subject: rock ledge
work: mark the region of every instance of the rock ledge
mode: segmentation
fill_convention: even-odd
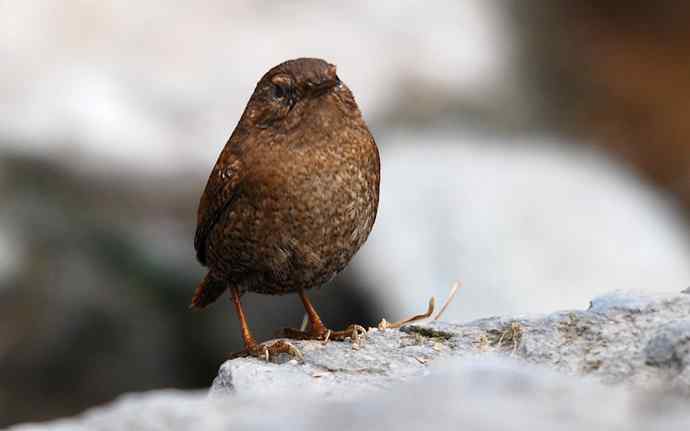
[[[616,292],[593,299],[588,310],[564,311],[544,316],[493,317],[460,324],[437,322],[394,330],[370,330],[366,341],[356,350],[349,342],[294,342],[305,355],[303,364],[286,357],[279,363],[269,363],[251,358],[236,359],[223,364],[208,396],[197,392],[167,391],[126,395],[110,405],[93,409],[78,417],[45,424],[16,426],[15,430],[158,429],[264,429],[268,428],[321,429],[395,428],[401,430],[426,428],[455,429],[597,429],[641,430],[645,429],[690,430],[690,294],[646,295]]]

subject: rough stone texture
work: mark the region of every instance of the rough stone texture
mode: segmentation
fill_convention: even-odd
[[[111,405],[89,411],[80,417],[41,425],[18,426],[15,430],[150,429],[262,429],[272,427],[295,429],[333,429],[396,428],[404,430],[426,428],[534,430],[606,429],[619,430],[665,429],[690,430],[690,295],[655,296],[614,293],[594,299],[587,311],[566,311],[538,317],[491,318],[460,324],[437,322],[394,330],[371,330],[365,343],[354,349],[352,343],[295,342],[306,356],[303,364],[284,356],[276,364],[249,358],[225,362],[214,382],[210,395],[172,391],[128,395]]]
[[[212,394],[227,393],[237,393],[259,395],[269,394],[279,390],[302,390],[307,387],[326,397],[341,400],[353,399],[366,390],[389,388],[394,382],[406,380],[414,376],[428,375],[427,364],[444,353],[448,354],[451,346],[417,334],[388,329],[384,331],[370,330],[367,339],[360,348],[350,343],[328,343],[291,341],[295,346],[302,351],[305,356],[304,364],[284,356],[280,358],[288,362],[279,365],[256,359],[246,359],[227,361],[221,368],[211,390]],[[338,389],[345,386],[347,390]]]
[[[462,324],[439,322],[404,327],[402,331],[370,329],[366,342],[356,351],[347,343],[293,342],[305,354],[305,364],[297,364],[294,360],[282,365],[267,363],[254,359],[228,361],[222,367],[212,388],[212,392],[264,393],[278,386],[307,385],[318,375],[320,391],[337,394],[336,386],[346,385],[351,389],[385,387],[392,381],[425,374],[427,364],[438,357],[464,357],[493,353],[507,354],[531,363],[544,365],[561,372],[574,375],[590,375],[606,383],[622,383],[645,386],[671,384],[680,388],[689,389],[686,369],[690,363],[690,295],[649,295],[615,292],[595,298],[587,311],[562,311],[539,317],[493,317]]]

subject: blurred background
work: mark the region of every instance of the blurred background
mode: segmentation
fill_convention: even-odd
[[[194,258],[193,241],[197,203],[213,163],[235,125],[260,75],[282,60],[303,56],[321,57],[338,65],[339,76],[350,86],[382,151],[381,207],[373,234],[348,270],[333,284],[311,295],[332,328],[354,321],[374,326],[383,316],[392,321],[422,311],[431,295],[442,301],[455,279],[464,284],[444,318],[459,321],[498,314],[542,313],[558,309],[585,308],[593,295],[616,289],[679,291],[690,284],[690,5],[682,0],[634,3],[612,0],[472,0],[435,2],[433,7],[419,2],[216,1],[198,2],[19,1],[4,0],[0,10],[0,425],[73,414],[125,392],[165,387],[196,388],[208,386],[225,357],[242,346],[237,320],[225,297],[204,312],[189,312],[186,307],[203,271]],[[260,340],[270,338],[276,328],[299,325],[303,312],[297,298],[250,295],[243,297],[251,326]]]

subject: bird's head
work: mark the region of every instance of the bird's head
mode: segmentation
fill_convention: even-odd
[[[268,71],[258,83],[242,119],[248,122],[246,125],[264,129],[269,128],[286,131],[292,128],[305,119],[316,121],[330,113],[340,115],[359,115],[359,111],[350,90],[340,80],[336,72],[336,66],[318,58],[301,58],[281,63]]]

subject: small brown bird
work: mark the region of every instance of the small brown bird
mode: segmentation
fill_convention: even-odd
[[[353,324],[344,331],[329,331],[304,293],[307,289],[324,285],[343,270],[368,237],[374,223],[378,207],[380,172],[378,149],[350,90],[337,76],[335,66],[320,59],[300,58],[282,63],[268,71],[258,83],[237,126],[222,151],[212,171],[199,204],[195,245],[198,260],[210,269],[192,298],[192,308],[202,308],[215,301],[225,290],[229,289],[241,326],[247,354],[264,357],[294,350],[289,343],[279,341],[267,346],[258,344],[252,336],[240,302],[241,295],[248,291],[262,294],[279,295],[296,292],[300,297],[311,323],[307,331],[286,330],[286,337],[307,339],[341,339],[355,335],[361,328]]]

